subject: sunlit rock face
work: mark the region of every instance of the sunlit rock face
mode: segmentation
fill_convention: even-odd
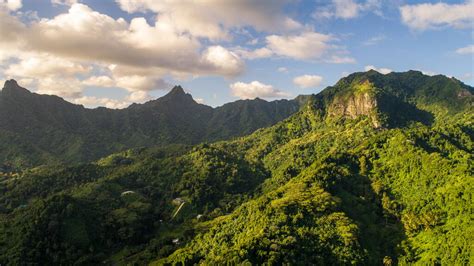
[[[371,118],[373,126],[377,128],[381,127],[381,124],[377,116],[377,108],[379,104],[375,94],[375,89],[371,83],[367,81],[354,85],[352,89],[348,92],[343,93],[334,97],[334,99],[328,109],[328,115],[331,117],[345,117],[349,118],[354,119],[360,116],[367,116]]]

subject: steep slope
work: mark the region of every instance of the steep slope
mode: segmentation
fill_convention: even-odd
[[[97,159],[113,152],[135,147],[145,147],[176,143],[189,144],[226,139],[247,134],[259,128],[271,125],[287,117],[298,110],[301,101],[281,101],[269,102],[258,99],[250,101],[230,103],[215,109],[195,102],[180,86],[175,87],[164,97],[142,104],[134,104],[122,110],[114,110],[105,108],[87,109],[82,106],[71,104],[58,97],[32,93],[18,85],[14,79],[6,82],[0,94],[0,166],[33,166],[43,164],[85,162]]]
[[[114,263],[121,264],[249,264],[334,265],[347,264],[362,265],[423,264],[471,265],[472,229],[473,184],[474,120],[472,88],[450,78],[420,76],[425,81],[411,88],[420,74],[411,72],[383,75],[371,72],[353,74],[308,100],[305,106],[295,114],[271,127],[258,130],[251,135],[234,140],[195,146],[172,146],[150,149],[137,149],[112,155],[92,164],[62,168],[37,168],[19,174],[5,175],[0,183],[0,263],[81,264]],[[384,102],[403,103],[396,109],[383,107]],[[429,114],[429,120],[419,119],[418,112]]]

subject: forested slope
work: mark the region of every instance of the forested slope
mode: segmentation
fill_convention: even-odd
[[[198,103],[179,86],[174,87],[167,95],[143,104],[135,104],[123,109],[110,109],[102,107],[91,109],[70,103],[56,96],[35,94],[21,87],[13,80],[8,80],[0,93],[0,171],[41,165],[45,164],[78,163],[90,162],[112,153],[133,148],[173,144],[196,144],[201,142],[227,139],[248,134],[259,128],[272,125],[296,112],[306,97],[296,100],[281,100],[269,102],[259,99],[237,101],[215,108]]]
[[[353,264],[358,265],[427,264],[472,265],[473,227],[473,164],[474,132],[473,89],[456,80],[442,76],[429,77],[417,72],[394,73],[385,75],[370,71],[351,75],[317,95],[298,112],[280,123],[235,140],[192,146],[172,146],[132,150],[112,155],[90,164],[60,168],[42,167],[4,176],[0,188],[0,264],[74,264],[114,263],[123,264],[236,264],[240,263],[263,264],[322,265]]]

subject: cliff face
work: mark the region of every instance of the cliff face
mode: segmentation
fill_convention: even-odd
[[[363,115],[371,118],[373,126],[376,128],[382,127],[377,115],[377,109],[379,104],[375,95],[375,89],[371,83],[367,81],[361,83],[356,85],[352,90],[341,95],[337,95],[333,100],[329,107],[327,112],[329,117],[347,117],[353,119]]]

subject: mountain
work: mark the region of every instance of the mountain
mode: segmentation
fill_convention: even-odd
[[[131,148],[178,143],[183,144],[194,144],[206,141],[223,140],[248,134],[259,128],[272,125],[294,113],[300,108],[301,100],[282,100],[270,102],[259,99],[234,102],[215,108],[196,103],[191,96],[178,86],[174,87],[169,93],[161,98],[142,104],[133,104],[126,109],[114,110],[105,108],[87,109],[82,106],[72,104],[56,96],[40,95],[31,92],[21,87],[13,80],[8,80],[0,94],[0,165],[9,166],[33,166],[45,164],[84,162],[92,161],[111,153]]]
[[[370,71],[350,75],[307,100],[299,111],[274,125],[237,139],[193,146],[174,145],[128,150],[105,157],[94,163],[71,166],[34,168],[17,173],[3,174],[0,184],[0,264],[51,264],[184,265],[197,264],[378,265],[472,265],[473,228],[472,213],[474,186],[473,179],[474,129],[474,89],[455,79],[442,76],[429,77],[414,71],[384,75]]]

